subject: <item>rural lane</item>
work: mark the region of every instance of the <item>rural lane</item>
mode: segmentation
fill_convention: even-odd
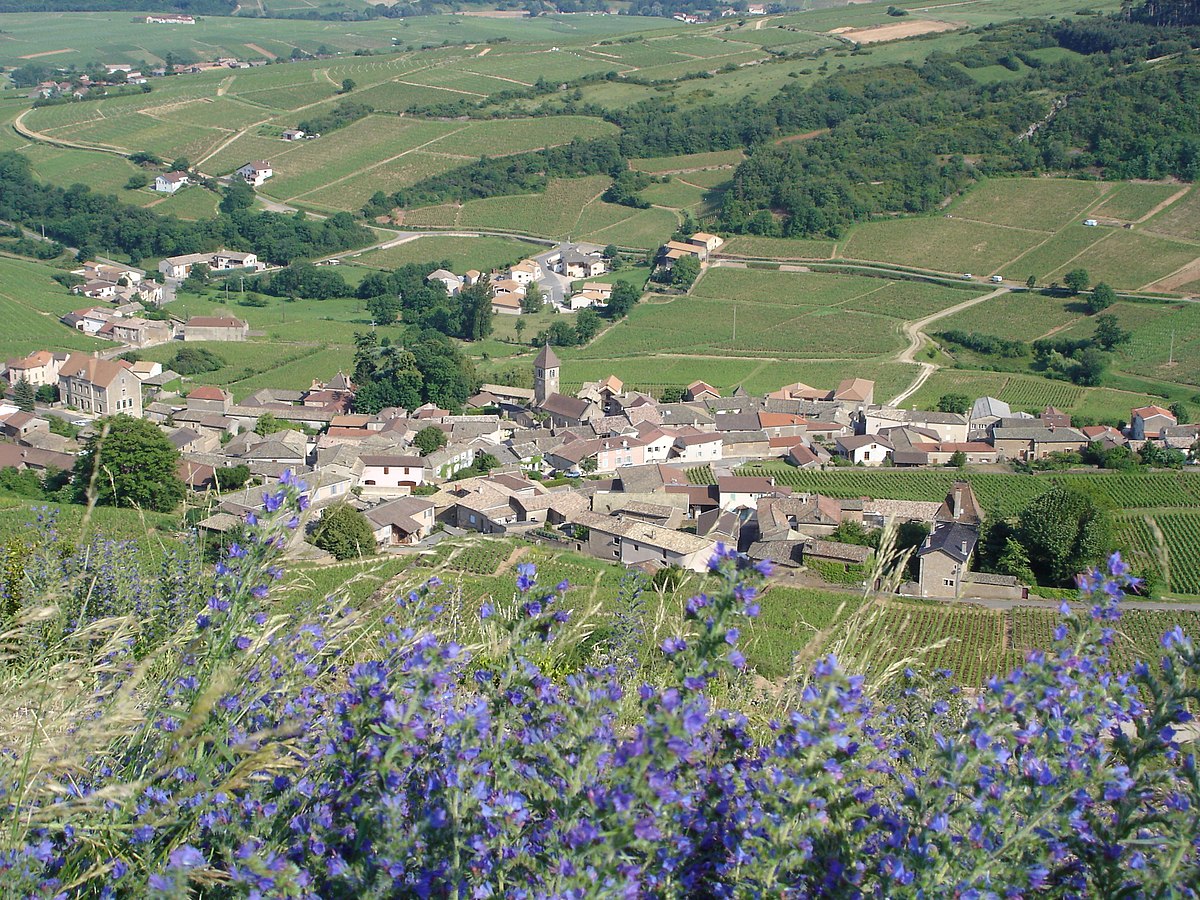
[[[1011,291],[1011,287],[1005,286],[988,293],[944,309],[924,318],[905,323],[902,328],[909,341],[909,345],[895,356],[895,362],[916,364],[920,369],[911,384],[902,392],[887,402],[889,406],[897,407],[920,389],[932,374],[940,368],[937,364],[915,360],[915,356],[922,346],[925,339],[923,329],[934,322]]]

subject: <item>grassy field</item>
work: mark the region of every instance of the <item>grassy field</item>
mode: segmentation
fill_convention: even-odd
[[[7,357],[23,356],[38,349],[59,350],[92,350],[113,346],[108,342],[95,339],[62,324],[58,319],[62,314],[90,305],[86,298],[70,295],[66,288],[51,279],[52,274],[62,271],[32,261],[0,256],[0,319],[4,324],[0,339],[0,355]]]
[[[1195,191],[1176,201],[1133,230],[1110,227],[1084,227],[1084,217],[1144,215],[1179,192],[1178,186],[1137,183],[1110,184],[1058,178],[1010,178],[983,180],[939,216],[867,223],[852,228],[848,240],[837,245],[836,256],[926,268],[947,273],[1000,274],[1023,281],[1029,274],[1046,284],[1061,280],[1067,270],[1084,267],[1095,281],[1104,281],[1122,290],[1146,289],[1180,269],[1200,260],[1200,239],[1191,224],[1197,219]],[[773,249],[760,238],[752,239],[760,249],[753,251],[738,237],[725,252],[764,256]],[[771,255],[802,257],[813,253],[788,253],[784,242]]]
[[[190,54],[205,60],[223,56],[246,58],[289,57],[295,47],[312,54],[324,47],[341,53],[361,49],[385,51],[397,44],[417,47],[451,41],[484,41],[496,38],[549,42],[589,40],[626,32],[653,31],[680,27],[668,20],[634,19],[612,16],[540,16],[535,20],[453,16],[426,16],[409,19],[345,22],[233,17],[203,17],[197,24],[187,26],[147,25],[136,13],[110,13],[68,14],[29,13],[0,15],[0,28],[6,33],[0,64],[18,67],[31,57],[44,61],[78,64],[98,60],[114,62],[161,62],[167,53]]]
[[[459,273],[472,269],[488,272],[547,249],[544,245],[496,237],[483,236],[479,237],[429,236],[415,239],[387,249],[368,252],[354,258],[356,264],[373,268],[388,269],[411,263],[447,260],[451,262],[451,270]]]

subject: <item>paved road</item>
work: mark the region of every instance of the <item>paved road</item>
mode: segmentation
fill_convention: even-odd
[[[913,381],[905,390],[888,401],[888,405],[897,407],[920,389],[932,374],[941,367],[934,363],[917,361],[914,356],[923,346],[925,338],[923,329],[934,322],[1001,295],[1009,292],[1012,288],[1004,286],[993,291],[947,308],[924,318],[906,323],[903,327],[904,332],[909,339],[909,345],[895,356],[895,361],[917,365],[921,368]]]

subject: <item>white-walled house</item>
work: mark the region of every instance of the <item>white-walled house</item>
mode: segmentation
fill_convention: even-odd
[[[273,170],[270,163],[266,161],[254,161],[246,164],[236,170],[236,174],[253,187],[259,187],[268,179],[273,176]]]
[[[835,440],[838,453],[855,464],[860,464],[866,466],[881,466],[891,454],[893,449],[891,444],[887,440],[876,435],[854,435],[852,436],[840,436]]]
[[[700,433],[677,436],[674,441],[675,453],[674,462],[692,464],[697,464],[721,460],[723,455],[723,439],[718,433]]]
[[[411,493],[412,489],[425,483],[425,464],[422,458],[415,456],[389,455],[365,455],[359,458],[363,468],[357,481],[366,496],[382,496],[386,495],[403,496]]]
[[[168,172],[168,173],[156,175],[154,186],[155,191],[163,193],[172,194],[190,183],[188,174],[185,172]]]

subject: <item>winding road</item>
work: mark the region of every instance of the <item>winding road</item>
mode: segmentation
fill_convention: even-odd
[[[944,309],[924,318],[905,323],[902,328],[910,343],[896,355],[895,361],[917,365],[920,370],[908,387],[903,391],[888,401],[888,406],[897,407],[920,389],[928,378],[941,367],[935,363],[918,361],[915,357],[925,342],[924,328],[936,321],[948,317],[973,306],[1010,292],[1012,288],[1005,286],[985,294]]]

